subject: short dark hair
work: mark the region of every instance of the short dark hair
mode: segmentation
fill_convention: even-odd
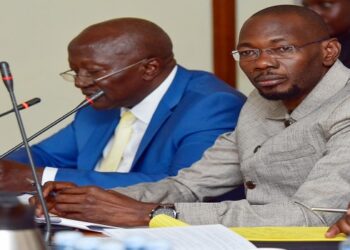
[[[312,30],[316,32],[317,31],[321,37],[326,38],[330,37],[330,35],[328,27],[321,16],[315,12],[307,8],[301,6],[293,5],[275,5],[277,6],[273,6],[263,9],[252,15],[252,17],[260,16],[264,15],[285,15],[294,14],[300,17],[305,20],[305,23],[306,27],[304,28],[312,28]]]

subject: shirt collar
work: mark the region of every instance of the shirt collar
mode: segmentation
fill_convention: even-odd
[[[130,109],[123,107],[121,109],[121,115],[125,112],[129,110],[137,119],[147,124],[149,124],[152,117],[159,103],[167,91],[175,77],[178,68],[177,64],[171,72],[163,82],[154,90],[139,103],[132,108]]]

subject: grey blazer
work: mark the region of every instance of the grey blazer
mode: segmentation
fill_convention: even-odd
[[[191,224],[206,224],[219,223],[229,226],[328,226],[339,218],[340,214],[311,211],[310,207],[323,207],[346,208],[350,197],[350,86],[349,82],[350,70],[337,61],[313,90],[295,110],[288,116],[285,108],[280,101],[270,101],[263,98],[254,90],[241,111],[238,124],[235,132],[224,134],[217,139],[214,146],[207,150],[201,159],[190,167],[179,172],[177,176],[154,183],[142,184],[123,189],[116,190],[137,199],[148,202],[175,203],[176,208],[180,213],[179,218]],[[209,198],[220,195],[233,189],[244,182],[247,196],[244,200],[215,203],[204,202]],[[284,122],[286,117],[292,122],[291,126],[285,127]]]

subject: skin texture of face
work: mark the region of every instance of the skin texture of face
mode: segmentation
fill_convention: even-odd
[[[302,4],[306,7],[311,9],[317,13],[322,16],[322,17],[329,27],[331,35],[337,37],[349,31],[350,29],[350,0],[303,0]]]
[[[329,62],[325,63],[324,58],[325,56],[324,47],[327,46],[328,40],[303,47],[292,58],[284,59],[277,59],[264,52],[256,60],[245,62],[240,61],[240,66],[249,79],[262,96],[271,100],[282,100],[289,111],[291,111],[304,99],[320,80],[334,62],[336,57]],[[309,42],[320,40],[326,36],[323,30],[319,31],[313,27],[310,27],[312,32],[308,28],[309,24],[301,17],[292,13],[271,13],[252,16],[243,26],[240,33],[237,49],[242,50],[256,48],[262,49],[292,44],[301,46]],[[286,23],[284,20],[290,20]]]
[[[72,70],[77,74],[81,76],[90,76],[93,80],[138,62],[141,62],[119,73],[97,82],[80,80],[79,77],[75,82],[75,86],[80,89],[84,95],[89,96],[99,90],[103,90],[105,94],[94,103],[93,107],[97,109],[108,109],[118,107],[132,107],[140,102],[156,88],[157,88],[175,65],[175,61],[173,58],[171,41],[165,33],[159,27],[154,24],[144,20],[131,18],[115,19],[91,26],[86,29],[70,42],[68,49],[69,55],[69,63]]]

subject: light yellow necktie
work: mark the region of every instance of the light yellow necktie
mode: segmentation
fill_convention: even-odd
[[[100,166],[99,171],[104,172],[115,172],[119,165],[123,155],[123,153],[131,137],[132,131],[133,133],[132,125],[136,118],[130,111],[126,111],[128,112],[124,112],[116,129],[114,140],[111,148],[107,155],[102,161]]]

